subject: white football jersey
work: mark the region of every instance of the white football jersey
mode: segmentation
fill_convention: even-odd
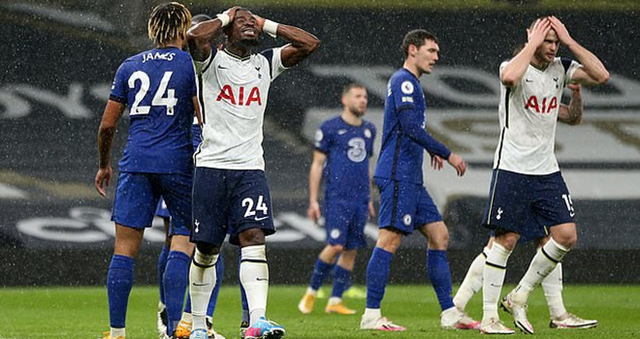
[[[494,168],[501,169],[523,174],[540,175],[548,174],[559,171],[558,164],[554,152],[556,124],[563,90],[573,74],[581,65],[575,61],[567,59],[555,58],[546,69],[540,70],[530,65],[518,84],[512,88],[501,85],[501,100],[499,106],[499,116],[501,131],[499,143],[494,156]],[[500,67],[500,73],[508,62],[504,61]]]
[[[194,62],[198,76],[199,97],[203,118],[203,140],[195,154],[196,166],[221,169],[244,170],[264,170],[265,166],[262,147],[264,115],[271,81],[287,69],[281,63],[281,51],[283,46],[244,57],[237,56],[225,50],[219,51],[214,50],[211,56],[202,62]]]

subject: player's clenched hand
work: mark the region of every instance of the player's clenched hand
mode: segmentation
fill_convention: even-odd
[[[368,204],[369,219],[371,219],[375,217],[376,215],[375,209],[373,204],[374,203],[370,201]]]
[[[528,38],[528,42],[537,47],[541,45],[545,38],[547,33],[551,28],[551,24],[548,18],[545,17],[536,21],[531,29],[527,29]]]
[[[94,184],[96,189],[101,196],[106,197],[106,188],[109,186],[112,175],[112,170],[111,166],[107,166],[109,167],[99,169],[96,175]]]
[[[444,165],[444,160],[440,157],[436,155],[432,154],[430,154],[431,158],[431,166],[436,170],[442,170],[442,169]]]
[[[451,153],[448,159],[449,164],[456,169],[458,176],[462,176],[465,174],[466,170],[466,165],[463,159],[458,155],[454,153]]]
[[[315,223],[317,223],[321,215],[320,206],[318,202],[312,202],[314,203],[310,203],[307,213],[309,218]]]
[[[579,93],[581,92],[581,85],[577,83],[569,83],[567,86],[572,92]]]

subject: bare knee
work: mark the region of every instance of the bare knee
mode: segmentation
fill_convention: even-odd
[[[573,223],[567,223],[565,224],[558,225],[550,228],[551,232],[551,236],[555,242],[564,247],[570,249],[576,244],[577,240],[577,236],[576,225]]]
[[[448,230],[444,222],[440,221],[439,222],[431,223],[423,225],[419,230],[427,240],[428,248],[434,250],[445,250],[448,248],[449,236]]]
[[[239,242],[241,247],[251,246],[258,245],[265,245],[265,235],[263,230],[258,228],[251,228],[253,229],[248,229],[239,234]]]
[[[510,251],[514,250],[520,237],[518,233],[501,229],[495,229],[495,237],[494,242],[501,245],[501,246]]]
[[[402,239],[402,234],[398,230],[392,229],[388,229],[384,228],[380,230],[378,239],[375,246],[381,248],[390,253],[395,253],[399,247]]]

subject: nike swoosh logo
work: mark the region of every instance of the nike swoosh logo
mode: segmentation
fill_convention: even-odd
[[[533,82],[533,80],[529,79],[525,79],[525,82]]]
[[[268,278],[261,278],[259,277],[255,279],[258,281],[268,281]]]
[[[202,286],[206,286],[210,285],[209,283],[205,283],[201,284],[197,283],[193,283],[194,286],[198,286],[198,287]]]
[[[255,217],[254,220],[257,221],[261,221],[269,218],[269,216],[265,216],[267,217],[260,217],[262,218]]]
[[[221,69],[229,69],[227,67],[223,67],[222,65],[218,65],[218,68]]]

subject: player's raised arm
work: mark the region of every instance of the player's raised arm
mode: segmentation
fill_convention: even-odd
[[[573,125],[577,125],[581,123],[583,111],[583,103],[581,93],[581,84],[569,84],[568,87],[572,90],[572,94],[571,99],[569,105],[561,105],[559,109],[558,116],[558,121],[566,124]]]
[[[528,41],[521,51],[514,56],[501,70],[500,75],[500,80],[506,87],[514,87],[520,80],[526,71],[537,48],[543,43],[545,38],[551,27],[550,21],[546,18],[540,18],[534,23],[531,28],[527,29]]]
[[[259,28],[265,33],[273,37],[280,36],[291,43],[281,51],[281,58],[283,66],[288,67],[292,67],[307,57],[319,47],[320,41],[316,36],[297,27],[279,23],[266,19],[254,14]]]
[[[216,36],[221,33],[221,29],[234,20],[236,10],[240,7],[235,6],[220,14],[218,14],[216,18],[199,23],[188,30],[187,35],[187,39],[190,53],[195,61],[204,61],[212,54],[212,47],[211,43]]]
[[[551,26],[555,31],[561,43],[565,45],[574,55],[582,65],[582,67],[576,70],[572,76],[572,82],[588,85],[596,85],[605,83],[609,78],[609,73],[597,56],[582,46],[571,37],[563,23],[559,19],[554,16],[550,16],[549,19]]]

